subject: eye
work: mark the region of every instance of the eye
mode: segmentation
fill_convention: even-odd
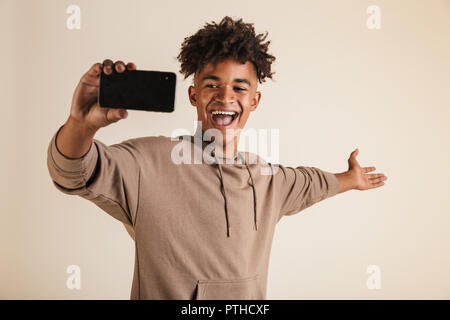
[[[239,91],[244,91],[247,89],[239,87],[235,87],[233,88]]]
[[[218,86],[214,84],[213,84],[206,84],[205,87],[212,88],[214,88]]]

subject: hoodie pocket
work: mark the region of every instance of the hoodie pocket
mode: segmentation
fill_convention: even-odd
[[[245,278],[229,280],[198,280],[196,289],[195,300],[245,300],[262,299],[258,285],[258,275],[254,276]]]

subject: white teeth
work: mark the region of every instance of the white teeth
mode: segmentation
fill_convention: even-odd
[[[212,114],[214,115],[221,114],[230,115],[232,116],[238,113],[235,112],[232,112],[220,111],[213,111]]]

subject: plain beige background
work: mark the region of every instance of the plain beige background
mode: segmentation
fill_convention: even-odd
[[[130,110],[128,119],[100,131],[96,138],[109,145],[134,137],[171,134],[177,127],[192,131],[197,111],[188,103],[187,92],[191,79],[182,80],[176,58],[182,41],[209,21],[219,21],[225,15],[255,23],[256,32],[269,31],[272,53],[278,58],[274,64],[275,79],[260,86],[262,97],[259,107],[250,117],[247,127],[280,129],[280,163],[291,166],[309,165],[333,172],[346,171],[348,155],[356,146],[361,150],[358,159],[363,166],[374,165],[389,177],[384,187],[363,192],[350,191],[319,203],[292,217],[284,217],[278,225],[273,243],[267,299],[450,299],[450,202],[449,198],[450,42],[450,0],[404,1],[261,1],[2,1],[0,5],[1,19],[1,80],[2,158],[0,257],[0,299],[129,299],[134,261],[134,245],[123,225],[86,200],[62,194],[53,187],[46,166],[46,151],[51,137],[67,118],[73,92],[82,74],[94,63],[109,58],[135,62],[139,69],[170,71],[178,73],[176,111],[170,115]],[[66,28],[67,8],[71,3],[81,7],[81,30],[70,30]],[[81,290],[66,289],[66,267],[77,264],[81,269]],[[381,10],[381,30],[369,30],[366,26],[368,5],[378,5]],[[366,285],[368,265],[378,265],[381,270],[381,289],[369,290]]]

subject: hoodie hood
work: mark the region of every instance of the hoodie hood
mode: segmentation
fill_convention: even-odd
[[[234,158],[225,157],[215,152],[214,148],[211,148],[212,142],[210,141],[204,141],[198,132],[193,136],[186,135],[180,137],[194,144],[194,149],[200,147],[200,143],[194,143],[197,141],[201,141],[202,161],[216,168],[220,181],[220,185],[219,187],[223,197],[224,205],[224,211],[226,224],[225,229],[228,237],[231,237],[232,221],[233,219],[229,204],[231,199],[227,196],[227,191],[231,184],[228,184],[226,176],[223,170],[223,166],[232,166],[242,168],[248,176],[248,180],[253,192],[253,212],[249,212],[249,214],[253,214],[254,226],[254,230],[258,231],[257,199],[254,181],[254,175],[252,172],[252,165],[250,164],[249,153],[238,151]]]

